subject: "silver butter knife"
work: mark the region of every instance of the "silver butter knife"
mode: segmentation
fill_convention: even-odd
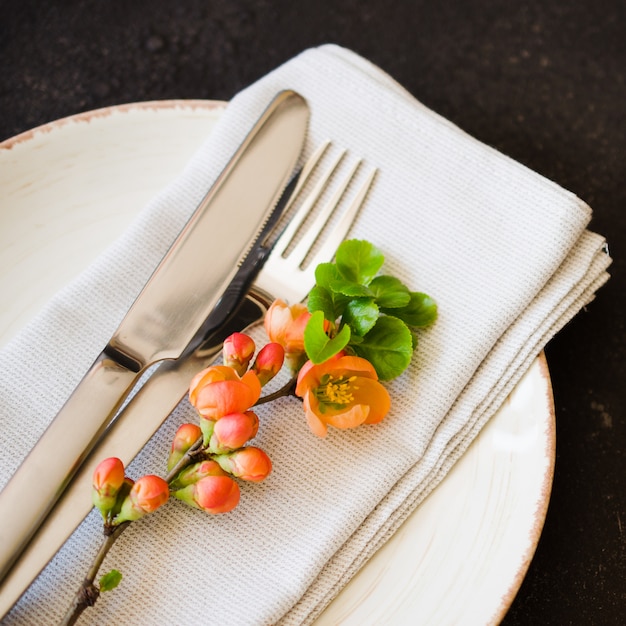
[[[304,99],[293,91],[279,93],[254,126],[180,234],[108,343],[66,403],[0,494],[0,581],[4,578],[63,492],[142,374],[154,363],[192,352],[204,338],[206,330],[202,325],[216,307],[223,318],[228,316],[223,297],[243,260],[277,204],[294,170],[303,148],[309,117],[308,107]],[[29,498],[22,497],[28,489]]]

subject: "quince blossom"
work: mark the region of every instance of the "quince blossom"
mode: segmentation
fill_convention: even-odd
[[[286,358],[292,369],[296,369],[302,363],[302,358],[305,353],[304,342],[304,330],[311,316],[305,304],[297,303],[289,306],[282,299],[276,299],[266,313],[264,321],[265,330],[271,342],[277,343],[284,347]]]
[[[261,393],[261,386],[258,376],[252,371],[248,371],[241,378],[231,366],[215,365],[207,368],[198,373],[191,381],[189,395],[190,402],[204,418],[215,421],[228,414],[246,411],[257,402]]]
[[[308,360],[299,372],[295,393],[302,398],[308,425],[314,434],[321,437],[327,436],[327,425],[342,429],[353,428],[363,423],[376,423],[384,419],[390,408],[390,398],[388,392],[379,381],[375,369],[368,360],[355,356],[346,356],[341,354],[317,365]]]
[[[259,378],[261,385],[265,385],[276,376],[283,366],[285,355],[284,347],[278,343],[273,342],[267,344],[259,351],[252,368]]]
[[[243,480],[254,482],[259,482],[264,480],[271,473],[272,467],[271,461],[267,454],[259,448],[250,446],[235,451],[229,454],[220,455],[215,459],[225,471]]]

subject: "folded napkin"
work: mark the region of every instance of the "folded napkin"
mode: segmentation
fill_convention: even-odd
[[[592,211],[571,193],[476,140],[419,103],[388,76],[357,55],[334,45],[307,50],[237,95],[183,175],[148,206],[127,233],[112,248],[62,293],[0,355],[1,483],[5,482],[87,369],[190,214],[252,124],[277,91],[290,87],[308,99],[312,113],[307,153],[328,136],[381,171],[350,236],[371,240],[386,254],[385,270],[437,299],[440,315],[435,325],[421,333],[418,353],[408,371],[389,385],[393,408],[384,423],[351,431],[332,430],[325,441],[311,435],[297,402],[288,398],[259,409],[262,426],[257,441],[273,459],[274,472],[266,482],[242,486],[242,504],[231,514],[213,517],[180,505],[170,506],[128,528],[104,563],[125,573],[123,585],[89,610],[89,623],[310,624],[354,574],[437,485],[499,407],[550,338],[589,301],[607,278],[608,256],[603,238],[586,230]],[[100,517],[93,511],[6,619],[7,624],[52,623],[65,611],[99,542]],[[184,400],[130,467],[129,474],[162,473],[172,436],[180,423],[194,420],[194,412]]]

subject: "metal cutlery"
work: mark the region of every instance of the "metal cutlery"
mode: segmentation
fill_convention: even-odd
[[[340,152],[315,183],[307,184],[317,170],[331,143],[325,142],[312,156],[304,166],[284,211],[288,223],[277,239],[266,242],[266,250],[272,250],[254,282],[251,291],[233,314],[217,328],[213,329],[195,351],[177,360],[164,362],[156,368],[148,380],[130,400],[96,446],[9,574],[0,588],[0,616],[6,613],[91,510],[90,494],[93,469],[104,458],[117,455],[126,465],[132,460],[186,394],[192,376],[215,360],[221,349],[222,342],[231,332],[240,331],[262,320],[266,310],[275,297],[281,297],[292,303],[304,300],[315,283],[314,268],[318,263],[331,260],[338,245],[345,238],[372,183],[376,170],[370,171],[347,202],[341,202],[351,182],[355,184],[355,177],[360,161],[355,162],[344,177],[335,176],[346,151]],[[336,183],[326,204],[319,201],[331,187],[331,180]],[[330,218],[337,218],[328,226],[329,234],[319,238]],[[296,211],[294,204],[301,194],[304,198]],[[307,264],[302,264],[308,253],[313,257]],[[313,223],[307,227],[307,216]]]
[[[186,352],[192,352],[202,339],[201,325],[218,305],[226,315],[222,297],[264,224],[272,214],[300,158],[308,126],[309,110],[305,100],[293,91],[283,91],[276,96],[248,134],[174,243],[101,353],[0,495],[0,580],[4,577],[37,528],[44,519],[142,374],[153,364],[164,359],[176,359]]]

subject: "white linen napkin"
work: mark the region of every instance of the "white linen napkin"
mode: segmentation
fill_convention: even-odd
[[[332,430],[325,441],[309,433],[299,403],[288,398],[259,409],[262,426],[257,442],[273,459],[274,471],[266,483],[243,485],[241,506],[228,515],[212,517],[176,502],[130,527],[117,543],[104,565],[124,572],[122,587],[104,596],[86,616],[86,623],[310,624],[363,564],[441,480],[498,408],[551,337],[591,299],[606,279],[610,261],[603,238],[586,230],[592,211],[576,196],[478,141],[419,103],[387,75],[350,51],[329,45],[307,50],[237,95],[182,176],[148,205],[129,231],[62,293],[0,353],[1,484],[5,483],[94,359],[192,211],[261,111],[281,88],[295,89],[309,101],[312,113],[307,153],[328,136],[381,171],[350,236],[370,240],[386,254],[385,270],[436,299],[440,314],[435,325],[421,333],[418,353],[408,371],[389,385],[393,408],[384,423],[351,431]],[[7,624],[52,623],[63,615],[99,543],[100,516],[93,511],[5,620]],[[184,401],[132,464],[129,474],[162,473],[172,436],[180,423],[194,420],[193,410]]]

